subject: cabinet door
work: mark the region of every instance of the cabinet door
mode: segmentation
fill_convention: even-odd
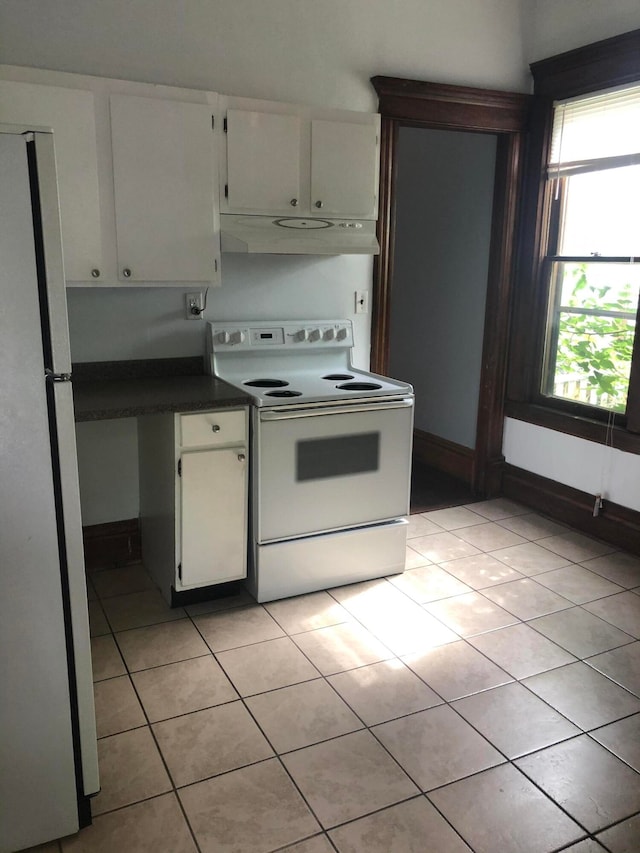
[[[299,116],[229,109],[227,113],[227,208],[228,212],[280,213],[293,215],[309,207],[300,197],[300,142],[301,122]]]
[[[246,577],[247,464],[245,447],[241,447],[186,452],[182,454],[181,499],[181,554],[183,586],[202,586]]]
[[[377,173],[378,167],[377,144],[377,130],[375,125],[323,120],[313,120],[311,124],[311,206],[313,212],[321,215],[373,219],[377,218]]]
[[[0,81],[0,122],[53,129],[56,158],[65,271],[66,280],[79,281],[100,280],[102,264],[97,160],[93,94],[88,91],[12,81]]]
[[[110,99],[119,279],[127,281],[158,281],[213,282],[218,280],[219,237],[215,207],[215,167],[211,109],[209,105],[130,96],[112,95]]]

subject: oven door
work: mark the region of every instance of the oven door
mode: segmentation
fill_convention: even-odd
[[[335,404],[285,409],[260,410],[258,415],[257,490],[257,537],[261,543],[375,523],[408,515],[413,421],[413,396],[395,400],[380,400],[359,404]]]

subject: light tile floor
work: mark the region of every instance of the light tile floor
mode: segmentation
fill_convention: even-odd
[[[141,567],[96,572],[89,581],[102,790],[94,802],[92,827],[42,849],[58,853],[226,853],[330,853],[550,853],[554,851],[630,853],[640,852],[640,559],[620,552],[503,499],[412,516],[405,575],[256,606],[247,595],[169,611]]]

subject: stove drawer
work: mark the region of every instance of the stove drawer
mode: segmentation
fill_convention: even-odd
[[[222,410],[180,416],[180,444],[182,448],[220,446],[218,445],[246,443],[247,435],[247,420],[246,409],[240,410]]]

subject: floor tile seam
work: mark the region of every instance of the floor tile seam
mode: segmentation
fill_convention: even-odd
[[[400,661],[406,666],[437,695],[441,697],[445,703],[467,697],[458,697],[453,700],[448,700],[431,685],[427,680],[411,667],[412,666],[403,659],[414,654],[420,654],[420,652],[413,652],[401,656],[397,656]],[[461,638],[458,642],[462,642],[469,646],[474,651],[478,653],[490,663],[495,666],[511,680],[506,683],[511,683],[518,680],[493,660],[485,653],[471,644],[467,638]],[[467,695],[473,695],[493,688],[486,688]],[[443,648],[441,646],[436,648]]]
[[[601,828],[597,828],[592,830],[587,828],[578,818],[574,816],[548,793],[530,776],[523,770],[514,764],[514,765],[525,777],[528,780],[560,809],[586,833],[589,838],[597,833],[602,832],[609,827],[608,825]],[[625,820],[628,818],[624,818],[621,820]]]
[[[597,614],[590,614],[596,616],[615,628],[622,631],[630,636],[635,640],[640,640],[640,629],[637,634],[636,634],[624,629],[617,624],[611,621],[611,619],[606,618]],[[592,611],[586,610],[590,613]],[[585,610],[588,608],[584,608]]]
[[[252,646],[257,646],[261,643],[266,643],[272,640],[280,640],[288,636],[265,607],[261,604],[257,604],[269,617],[280,631],[282,631],[282,636],[278,637],[269,637],[263,640],[257,640],[252,643],[245,643],[239,646],[233,646],[228,649],[213,649],[210,643],[209,643],[195,620],[203,618],[200,616],[187,616],[191,623],[198,633],[204,643],[216,660],[219,665],[220,663],[216,656],[225,652],[232,652],[238,649],[246,649]],[[206,613],[201,615],[208,616],[217,615],[217,613]],[[257,605],[248,605],[246,609]],[[226,613],[227,611],[221,611]]]
[[[168,717],[157,720],[150,721],[149,724],[152,727],[161,725],[165,723],[177,720],[183,717],[189,717],[202,712],[224,707],[239,701],[241,697],[238,696],[234,698],[200,708],[198,708]]]
[[[196,660],[202,658],[214,657],[212,652],[209,650],[203,654],[199,654],[191,657],[183,658],[165,663],[157,664],[139,669],[128,670],[129,674],[134,675],[140,673],[163,668],[164,667],[172,666],[176,664],[184,663],[191,660]]]
[[[110,632],[114,634],[122,634],[130,631],[141,630],[145,628],[155,627],[159,625],[173,624],[181,622],[188,618],[189,618],[185,612],[185,615],[174,619],[175,618],[166,619],[156,622],[147,623],[140,625],[133,626],[125,628],[112,628],[110,621]]]
[[[380,739],[372,729],[386,724],[384,723],[371,727],[367,727],[369,731],[374,737],[379,744],[389,755],[398,766],[417,788],[422,794],[428,794],[420,785]],[[511,760],[500,750],[495,747],[472,724],[468,723],[457,710],[453,708],[449,702],[444,702],[444,705],[450,708],[462,721],[468,725],[487,743],[499,753],[503,760],[491,766],[499,766]],[[468,774],[453,781],[459,781],[463,778],[468,778],[490,768],[485,767],[481,770]],[[420,713],[425,713],[432,709],[425,709],[425,711],[412,712],[405,717],[415,716]],[[442,707],[441,705],[436,705],[433,709]],[[404,719],[403,716],[397,719]]]
[[[419,791],[419,793],[403,799],[391,804],[383,806],[364,815],[347,820],[333,826],[325,832],[330,833],[355,823],[366,817],[372,817],[372,816],[413,801],[424,800],[428,803],[462,841],[466,844],[468,843],[443,812],[430,800],[425,792]],[[473,853],[472,847],[470,852]],[[393,851],[388,852],[393,853]]]
[[[593,567],[584,564],[590,561],[588,559],[581,562],[575,560],[575,564],[588,571],[600,578],[608,581],[620,587],[621,587],[621,592],[634,590],[637,586],[627,587],[618,581],[614,581],[607,575],[603,574]],[[623,554],[628,552],[616,552]],[[612,555],[603,555],[607,557]],[[593,560],[598,558],[589,558]],[[620,593],[612,593],[616,595]]]
[[[543,544],[547,540],[553,538],[553,535],[536,540],[536,544],[553,554],[574,563],[579,563],[605,556],[609,556],[614,553],[623,553],[612,547],[610,551],[608,551],[603,554],[587,556],[581,559],[567,556]],[[599,544],[606,545],[608,544],[595,539],[587,534],[582,533],[574,528],[569,528],[568,533],[577,533]],[[556,534],[562,536],[563,534]]]
[[[126,630],[121,632],[112,632],[110,636],[112,636],[116,645],[119,654],[126,669],[126,674],[130,676],[134,674],[160,668],[164,666],[168,666],[177,663],[181,663],[188,660],[192,660],[202,657],[214,656],[207,645],[208,651],[203,654],[199,654],[193,657],[188,657],[175,661],[171,661],[139,669],[131,669],[126,659],[118,639],[119,635],[127,632]],[[178,622],[183,620],[174,620]],[[128,629],[131,630],[139,630],[137,629]]]
[[[640,770],[634,767],[626,760],[613,751],[613,749],[606,744],[598,740],[594,735],[599,730],[624,721],[638,714],[638,711],[615,720],[587,730],[583,732],[591,740],[603,748],[615,758],[631,769],[634,773],[640,777]]]
[[[633,645],[633,643],[626,643],[626,644],[592,656],[583,659],[582,662],[589,666],[598,673],[609,679],[611,681],[617,686],[630,693],[631,695],[640,700],[640,689],[637,693],[635,692],[618,681],[611,675],[606,673],[599,669],[591,662],[595,657],[599,657],[602,654],[606,654],[626,647],[627,646]]]
[[[585,729],[577,723],[572,720],[564,713],[534,691],[529,685],[524,683],[524,680],[536,676],[526,676],[525,679],[516,679],[512,682],[520,685],[535,698],[540,701],[552,710],[562,718],[578,729],[578,733],[562,739],[556,743],[563,742],[587,733]],[[541,749],[548,748],[543,746]],[[549,672],[554,670],[546,670]],[[567,663],[567,666],[572,665]],[[518,756],[519,758],[525,756]]]
[[[280,846],[272,850],[268,851],[268,853],[287,853],[287,851],[291,851],[295,846],[304,842],[320,837],[324,837],[333,851],[337,851],[337,849],[329,837],[327,831],[323,829],[321,833],[315,833],[312,835],[307,836],[299,841],[295,842],[288,842],[285,846]]]
[[[321,829],[325,829],[317,814],[315,813],[300,787],[289,771],[268,735],[245,700],[245,697],[240,696],[240,700],[244,706],[245,710],[272,751],[273,755],[261,760],[244,766],[250,766],[274,759],[276,759],[311,814]],[[214,657],[225,673],[226,676],[229,677],[219,661],[214,652]],[[215,778],[223,774],[215,774]],[[224,772],[234,772],[232,770]],[[239,767],[234,770],[242,769]]]
[[[111,592],[107,594],[101,593],[96,588],[96,599],[100,601],[113,599],[116,598],[121,598],[128,595],[138,595],[147,592],[159,591],[157,586],[154,583],[152,586],[118,592]]]
[[[386,644],[356,615],[352,614],[352,619],[348,622],[339,624],[346,625],[355,624],[364,630],[389,653],[389,659],[399,657]],[[294,635],[289,637],[296,646],[309,661],[314,665],[316,669],[319,669],[313,662],[306,653],[299,645],[295,638],[308,634],[325,629],[317,628],[312,631]],[[347,671],[369,665],[374,662],[381,662],[379,661],[374,661],[355,667],[350,667],[349,670],[339,670],[335,672],[325,673],[320,673],[324,676],[337,674],[342,671]],[[329,627],[338,627],[336,626],[326,626]]]
[[[482,591],[478,590],[487,600],[493,604],[502,608],[523,622],[546,615],[551,615],[552,613],[565,611],[580,606],[558,593],[541,584],[536,581],[537,576],[527,576],[521,579],[510,580],[503,583],[495,584],[490,587],[485,587]],[[563,599],[566,603],[567,607],[561,607],[548,613],[538,614],[538,616],[526,617],[522,617],[510,610],[508,604],[499,604],[492,599],[486,594],[488,590],[494,590],[512,583],[518,583],[522,580],[526,580],[531,582],[542,591],[550,592]]]
[[[626,635],[630,638],[628,642],[624,642],[604,649],[600,652],[597,652],[583,656],[571,651],[558,640],[552,639],[542,632],[539,628],[532,624],[538,619],[553,615],[556,613],[564,613],[575,608],[584,609],[581,605],[574,605],[573,607],[567,608],[527,619],[528,620],[522,620],[522,624],[526,624],[542,636],[576,658],[580,661],[584,661],[587,657],[594,657],[600,654],[620,648],[625,645],[629,645],[638,640],[628,634]],[[612,627],[617,627],[608,623]],[[622,631],[622,629],[618,628],[616,629]],[[583,612],[589,613],[588,610]]]
[[[130,673],[129,678],[134,691],[146,720],[149,731],[158,754],[161,760],[173,793],[177,801],[195,845],[197,852],[201,853],[201,849],[195,834],[182,803],[177,793],[177,787],[167,761],[159,743],[143,702]]]
[[[640,817],[640,810],[626,817],[620,819],[605,827],[601,829],[595,830],[593,834],[595,836],[618,826],[633,818]],[[610,848],[606,846],[602,840],[596,837],[597,841],[604,846],[605,846],[608,851]]]
[[[280,625],[286,636],[290,638],[304,634],[310,633],[327,628],[336,627],[340,625],[350,624],[354,620],[350,613],[348,613],[349,618],[332,624],[319,626],[307,629],[308,630],[297,630],[289,632],[287,629]]]
[[[537,789],[542,795],[562,812],[567,817],[578,826],[585,836],[589,836],[591,833],[578,819],[571,815],[568,811],[537,783],[532,779],[522,770],[517,766],[516,761],[521,759],[516,759],[505,762],[519,773]],[[497,767],[502,767],[506,764],[502,763],[467,776],[464,779],[469,779],[482,773],[489,772]],[[427,792],[427,796],[435,792],[451,786],[463,780],[461,779],[446,784]],[[577,840],[575,838],[570,844],[575,844]]]

